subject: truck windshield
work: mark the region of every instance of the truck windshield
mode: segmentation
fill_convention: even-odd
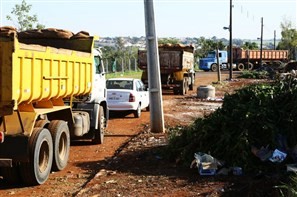
[[[94,62],[96,70],[96,74],[99,74],[103,71],[101,63],[101,59],[100,56],[95,56],[94,58]]]
[[[209,58],[215,58],[216,57],[216,53],[214,52],[209,52],[207,56]]]

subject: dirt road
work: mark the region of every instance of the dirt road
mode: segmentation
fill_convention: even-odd
[[[46,183],[42,185],[31,187],[25,187],[21,185],[8,185],[5,181],[0,178],[0,196],[41,196],[45,197],[50,196],[85,196],[94,195],[89,189],[98,183],[93,182],[94,177],[98,179],[102,173],[107,177],[115,174],[119,175],[116,170],[108,170],[110,164],[117,158],[117,154],[122,151],[123,148],[128,149],[124,145],[145,129],[149,128],[150,116],[149,112],[143,111],[140,119],[135,119],[132,114],[126,115],[111,114],[111,118],[109,121],[108,129],[104,140],[104,144],[100,145],[93,145],[88,141],[82,141],[71,145],[69,162],[67,166],[63,171],[52,173]],[[202,103],[192,102],[196,96],[196,88],[200,85],[207,85],[218,79],[216,73],[208,72],[204,72],[196,74],[196,81],[194,91],[190,91],[187,96],[177,96],[169,92],[163,95],[163,102],[165,122],[166,127],[183,124],[188,124],[196,117],[203,116],[204,110],[215,110],[218,106],[217,104],[209,105],[205,105]],[[133,188],[132,185],[125,187],[125,176],[128,184],[130,183],[126,174],[119,176],[124,180],[123,187],[117,196],[124,196],[125,192],[123,188]],[[102,179],[107,188],[111,184],[110,190],[114,184],[118,182],[113,179],[108,180]],[[116,193],[106,189],[104,196],[111,192],[113,197]],[[162,140],[163,138],[160,134],[160,137],[151,137],[152,140]],[[228,78],[228,71],[222,75],[222,80]],[[166,187],[173,190],[174,184],[170,184]],[[135,183],[141,184],[143,179],[139,178]],[[155,178],[150,181],[159,182]],[[125,193],[132,194],[133,190]],[[179,183],[184,184],[184,180]],[[143,196],[136,194],[135,192],[135,196]],[[87,195],[86,191],[90,192]],[[151,193],[156,195],[158,193]],[[182,191],[187,187],[180,190]],[[176,194],[182,194],[178,192]]]

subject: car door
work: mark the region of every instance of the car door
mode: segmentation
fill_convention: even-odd
[[[139,95],[142,105],[141,107],[142,109],[147,107],[149,104],[149,94],[145,87],[145,86],[141,80],[137,80],[137,86],[136,84],[137,91]]]

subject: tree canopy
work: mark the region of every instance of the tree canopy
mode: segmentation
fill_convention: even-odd
[[[297,52],[296,50],[297,46],[297,31],[295,27],[294,29],[292,22],[287,20],[285,20],[285,21],[281,23],[281,29],[282,29],[281,33],[282,37],[281,40],[278,45],[277,49],[280,49],[289,50],[289,56],[291,59],[295,59],[296,58],[295,55]]]
[[[39,23],[38,20],[37,15],[35,14],[31,15],[30,13],[32,5],[28,4],[27,4],[25,0],[22,0],[21,4],[16,4],[14,8],[12,9],[11,14],[6,16],[7,20],[14,22],[16,24],[18,31],[23,31],[33,29],[43,29],[45,26]]]
[[[259,48],[256,42],[245,42],[242,46],[243,49],[251,49],[249,50],[259,49]]]
[[[197,41],[197,46],[198,46],[195,52],[195,57],[198,58],[205,57],[209,51],[212,51],[218,48],[219,50],[223,50],[226,47],[222,40],[219,40],[215,37],[214,37],[211,39],[207,39],[204,37],[199,37],[201,38],[197,38],[196,43]]]

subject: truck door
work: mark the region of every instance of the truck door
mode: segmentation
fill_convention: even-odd
[[[106,89],[106,83],[105,72],[103,62],[101,56],[94,56],[94,64],[95,68],[94,81],[94,87],[92,92],[92,96],[95,100],[99,101],[104,99],[106,94],[105,95]]]

